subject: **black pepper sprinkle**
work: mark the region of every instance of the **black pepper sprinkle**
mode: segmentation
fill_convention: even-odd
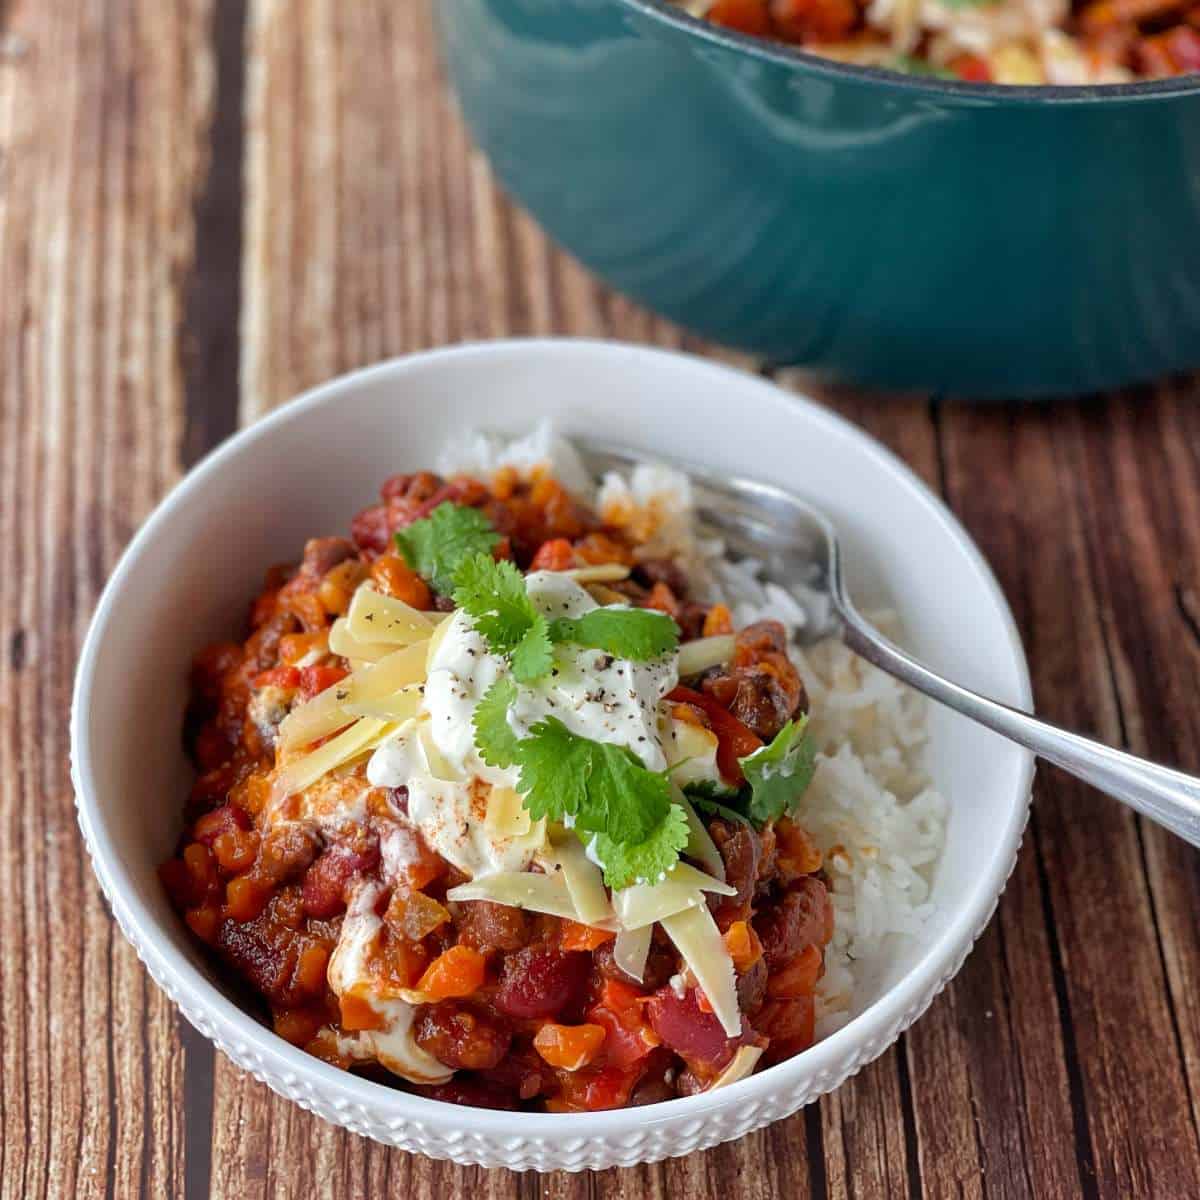
[[[375,614],[371,613],[368,613],[364,615],[367,622],[373,622]]]
[[[345,690],[339,690],[336,694],[336,699],[339,701],[343,701],[348,698],[349,692]]]

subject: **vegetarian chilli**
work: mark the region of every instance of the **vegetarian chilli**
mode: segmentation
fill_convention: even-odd
[[[835,917],[827,857],[805,826],[803,800],[818,765],[805,686],[780,621],[756,620],[736,630],[730,606],[697,596],[683,558],[658,557],[666,517],[656,504],[592,506],[542,465],[469,474],[396,474],[351,525],[350,536],[309,540],[298,565],[272,568],[250,610],[246,640],[209,646],[196,656],[186,736],[199,773],[186,806],[186,831],[160,876],[177,910],[229,980],[253,994],[282,1038],[333,1064],[442,1100],[485,1107],[586,1111],[659,1101],[724,1085],[811,1045]]]
[[[824,57],[905,72],[978,82],[1073,85],[1127,82],[1139,78],[1169,77],[1200,71],[1200,4],[1193,0],[675,0],[694,15],[733,30],[792,43]]]

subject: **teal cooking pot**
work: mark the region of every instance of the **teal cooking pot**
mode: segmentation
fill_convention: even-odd
[[[1200,82],[1195,78],[1092,88],[1002,87],[916,78],[828,61],[709,26],[658,0],[435,0],[445,63],[468,123],[501,181],[555,239],[614,287],[699,334],[781,363],[803,364],[836,378],[886,388],[922,388],[976,395],[1042,395],[1113,387],[1200,365]]]

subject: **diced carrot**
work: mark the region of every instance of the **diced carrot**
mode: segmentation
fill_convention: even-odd
[[[231,879],[226,887],[226,905],[229,917],[243,923],[254,919],[263,911],[270,899],[272,888],[258,879],[253,874],[247,873]]]
[[[222,870],[228,874],[236,874],[248,870],[254,863],[259,847],[259,835],[253,830],[234,829],[219,834],[212,843],[212,850]]]
[[[185,920],[192,932],[203,941],[211,944],[215,939],[220,919],[220,913],[218,908],[211,904],[207,904],[200,907],[188,910],[185,914]]]
[[[350,1032],[364,1030],[377,1030],[384,1026],[385,1018],[366,1000],[354,992],[340,997],[341,1021],[343,1029]]]
[[[762,957],[763,951],[761,943],[755,931],[745,920],[733,921],[724,936],[725,943],[737,971],[744,972],[748,970]]]
[[[705,617],[702,629],[702,635],[706,637],[733,634],[732,616],[727,606],[721,603],[716,603],[710,608]]]
[[[575,552],[569,541],[563,538],[555,538],[542,543],[531,563],[530,570],[565,571],[575,566]]]
[[[279,657],[282,665],[293,666],[311,652],[319,649],[323,650],[327,645],[327,633],[321,631],[312,633],[288,634],[280,638],[279,647]]]
[[[816,945],[809,945],[788,963],[770,975],[767,986],[768,996],[774,999],[797,999],[813,995],[823,967],[823,954]]]
[[[568,1071],[575,1071],[590,1064],[600,1052],[606,1038],[606,1030],[599,1025],[587,1023],[573,1026],[561,1025],[547,1021],[538,1031],[533,1042],[534,1047],[545,1062],[553,1067]]]
[[[674,619],[678,619],[680,612],[680,604],[671,587],[663,581],[656,581],[644,602],[645,607],[666,613]]]
[[[319,1010],[300,1008],[278,1010],[273,1014],[275,1034],[292,1044],[302,1047],[315,1038],[323,1023],[323,1015]]]
[[[796,876],[813,873],[821,869],[823,861],[823,855],[805,829],[786,817],[775,825],[775,830],[778,848],[778,858],[780,869],[788,876]]]
[[[435,1000],[469,996],[482,987],[486,974],[486,957],[475,950],[459,943],[437,957],[425,971],[418,982],[417,989]]]
[[[759,36],[768,36],[772,31],[771,20],[766,0],[716,0],[706,14],[707,19],[715,24],[742,32]]]
[[[398,554],[384,554],[371,565],[371,577],[383,592],[408,604],[413,608],[423,611],[429,610],[432,606],[432,595],[427,584]]]
[[[629,566],[633,564],[633,555],[629,548],[604,533],[595,532],[586,535],[574,543],[574,554],[583,562],[590,565],[617,563]]]
[[[329,955],[329,949],[325,944],[315,941],[305,946],[298,957],[294,973],[293,982],[304,991],[314,996],[318,996],[324,993]]]
[[[561,949],[568,951],[591,951],[617,936],[613,931],[603,930],[563,918],[560,940]]]
[[[194,841],[185,848],[182,857],[189,872],[198,885],[206,885],[215,881],[216,873],[213,857],[207,847]]]

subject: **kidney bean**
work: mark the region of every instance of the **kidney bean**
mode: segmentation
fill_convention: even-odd
[[[301,568],[301,572],[313,579],[319,579],[326,575],[332,568],[345,560],[358,557],[358,552],[354,543],[342,537],[323,537],[308,540],[305,545]]]
[[[324,992],[327,949],[321,942],[283,924],[278,918],[276,908],[280,898],[276,897],[260,915],[245,923],[230,919],[223,920],[217,932],[215,945],[222,954],[251,984],[274,1004],[283,1007],[297,1007],[318,997]]]
[[[522,1101],[527,1101],[550,1090],[554,1081],[553,1072],[532,1048],[514,1046],[496,1067],[481,1072],[481,1078],[488,1083],[496,1085],[507,1093],[516,1093]]]
[[[604,943],[593,951],[593,965],[603,977],[629,984],[638,983],[649,992],[664,986],[676,970],[676,959],[670,950],[658,944],[652,944],[641,980],[633,980],[615,962],[612,940]]]
[[[669,558],[650,558],[639,562],[633,569],[632,577],[643,586],[650,587],[657,583],[663,583],[678,597],[684,596],[688,589],[688,581],[686,573],[678,563]]]
[[[383,505],[376,505],[360,511],[351,521],[351,534],[355,543],[361,551],[372,554],[382,554],[389,548],[391,537],[387,508]]]
[[[748,824],[715,819],[710,823],[709,831],[725,863],[726,882],[737,889],[736,895],[718,900],[717,911],[730,913],[747,910],[754,896],[762,853],[762,845],[759,837]]]
[[[296,825],[283,825],[274,829],[264,837],[254,871],[257,878],[274,883],[281,883],[297,876],[311,864],[316,855],[317,843],[313,834]]]
[[[832,931],[832,909],[825,884],[815,876],[803,876],[787,891],[755,918],[754,927],[762,943],[767,965],[772,970],[782,967],[809,945],[825,945]]]
[[[498,950],[505,951],[518,950],[527,943],[529,935],[527,918],[521,910],[487,901],[468,901],[454,905],[453,909],[461,942],[485,954]]]
[[[413,1090],[427,1098],[453,1104],[498,1110],[515,1110],[519,1108],[516,1097],[506,1090],[476,1078],[460,1076],[444,1084],[418,1087]]]
[[[231,833],[236,830],[246,831],[250,829],[252,824],[249,814],[242,809],[232,804],[226,804],[198,818],[193,828],[193,836],[195,840],[211,848],[217,837],[225,833]]]
[[[537,948],[527,948],[507,955],[503,963],[500,982],[494,1002],[499,1011],[518,1018],[551,1017],[574,1005],[583,1004],[590,974],[591,959],[589,954],[581,952],[562,952]]]
[[[769,972],[765,959],[759,957],[750,968],[739,976],[736,983],[739,1006],[744,1013],[752,1014],[760,1008],[766,996]]]
[[[419,1012],[415,1028],[415,1039],[421,1047],[445,1065],[457,1069],[479,1070],[497,1067],[506,1054],[511,1042],[511,1032],[472,1007],[450,1001],[424,1006]]]

